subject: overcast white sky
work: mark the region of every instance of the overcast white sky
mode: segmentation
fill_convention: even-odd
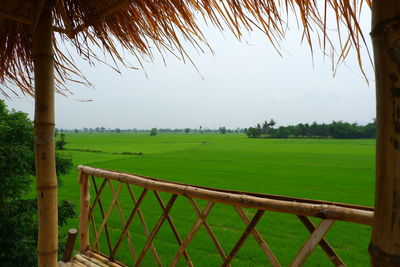
[[[373,72],[367,57],[364,58],[365,70],[370,81],[369,87],[359,71],[354,55],[349,56],[346,65],[341,65],[335,77],[332,72],[330,59],[316,50],[313,63],[307,44],[301,44],[299,31],[293,30],[287,34],[287,38],[282,43],[284,49],[282,58],[272,48],[265,36],[257,32],[246,35],[240,43],[229,33],[221,34],[217,29],[205,28],[204,32],[215,53],[207,51],[204,55],[188,49],[191,57],[202,75],[189,63],[185,64],[171,56],[167,56],[165,66],[161,57],[157,56],[154,62],[143,62],[148,78],[142,70],[124,70],[121,76],[108,67],[99,65],[93,69],[82,61],[77,60],[77,65],[96,88],[88,88],[75,84],[68,85],[75,95],[67,97],[56,96],[56,128],[75,128],[103,126],[107,128],[146,128],[155,127],[164,128],[205,127],[214,128],[225,126],[231,128],[252,126],[257,123],[272,118],[280,125],[295,124],[301,122],[328,122],[335,120],[364,123],[371,121],[375,116],[375,102]],[[9,107],[26,112],[33,118],[34,100],[28,96],[6,100]],[[362,24],[369,42],[369,14],[364,14]],[[129,60],[133,65],[138,66],[137,62],[131,56]],[[91,99],[91,102],[81,102],[76,99]]]

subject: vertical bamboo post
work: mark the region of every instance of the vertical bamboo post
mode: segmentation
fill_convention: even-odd
[[[34,123],[35,133],[35,163],[38,199],[38,266],[57,266],[58,248],[58,211],[57,184],[55,164],[54,135],[55,122],[54,107],[54,62],[52,42],[52,19],[51,6],[47,1],[39,12],[36,26],[32,34],[32,54],[34,65],[35,95],[35,119]]]
[[[75,242],[78,231],[77,230],[77,229],[72,228],[74,229],[69,229],[68,233],[67,242],[66,240],[65,248],[63,256],[63,262],[70,262],[72,258],[72,254],[74,249]]]
[[[400,266],[400,260],[400,4],[398,0],[374,0],[372,8],[372,30],[371,35],[373,43],[375,66],[377,110],[377,142],[376,165],[376,185],[375,208],[372,238],[369,249],[373,266]]]
[[[80,209],[79,228],[80,234],[80,252],[82,253],[86,251],[89,247],[89,223],[90,201],[90,186],[89,179],[88,175],[82,172],[80,172]]]

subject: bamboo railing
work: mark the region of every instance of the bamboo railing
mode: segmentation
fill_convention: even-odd
[[[260,231],[256,228],[266,211],[270,211],[295,215],[305,227],[310,234],[292,261],[290,266],[302,266],[317,246],[321,247],[334,266],[346,266],[342,259],[324,237],[336,221],[349,222],[371,226],[373,219],[373,208],[364,206],[263,194],[219,189],[175,183],[137,175],[82,166],[78,166],[81,187],[80,222],[80,250],[81,254],[94,253],[101,253],[112,263],[118,264],[116,255],[125,239],[135,267],[141,266],[150,249],[158,267],[164,265],[154,244],[156,236],[160,233],[160,229],[167,221],[177,242],[177,251],[170,251],[175,255],[168,264],[175,267],[183,256],[188,266],[193,266],[198,263],[192,261],[189,255],[188,248],[199,230],[203,225],[221,259],[221,266],[230,266],[233,261],[249,236],[253,236],[272,267],[281,265]],[[224,250],[207,220],[208,216],[216,204],[222,204],[232,206],[245,226],[244,230],[229,252]],[[186,198],[192,207],[197,218],[187,234],[182,238],[172,218],[170,211],[178,198]],[[143,202],[152,191],[161,209],[161,214],[150,232],[143,215]],[[136,215],[139,219],[146,239],[140,251],[136,251],[136,241],[132,231],[132,223]],[[129,206],[129,212],[121,208],[121,203],[119,199],[122,195],[123,187],[127,193],[123,197],[131,199],[133,205]],[[322,218],[317,227],[309,217]],[[107,188],[110,193],[107,201],[101,198]],[[121,225],[116,228],[114,219],[119,216]],[[165,204],[161,194],[168,195],[170,200]],[[202,210],[198,204],[199,200],[207,202]],[[254,215],[250,219],[246,208],[254,211]],[[90,197],[90,182],[93,187],[94,199]],[[101,243],[106,244],[107,250],[102,252],[100,248]],[[133,192],[141,189],[139,197]]]

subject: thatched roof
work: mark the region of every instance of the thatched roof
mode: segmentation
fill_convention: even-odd
[[[77,76],[82,81],[83,77],[74,65],[73,60],[69,54],[60,50],[61,42],[70,42],[77,50],[81,56],[92,63],[97,61],[97,55],[92,52],[92,48],[96,46],[112,56],[115,61],[124,63],[124,59],[117,47],[122,47],[139,58],[152,55],[154,51],[169,52],[185,57],[184,40],[198,47],[203,47],[207,44],[199,25],[199,19],[204,18],[222,30],[229,29],[239,38],[242,32],[258,29],[265,33],[275,48],[279,49],[279,41],[286,35],[288,14],[295,13],[299,24],[303,31],[303,38],[312,46],[311,38],[316,37],[324,52],[331,47],[329,34],[339,35],[341,41],[336,48],[340,59],[346,56],[351,48],[355,48],[360,60],[360,46],[366,44],[358,23],[358,18],[364,3],[371,7],[371,0],[327,0],[323,1],[311,0],[130,0],[53,0],[53,21],[55,36],[56,79],[58,92],[64,92],[64,82]],[[25,94],[34,95],[33,82],[33,65],[31,53],[32,32],[36,24],[37,11],[47,0],[0,0],[0,75],[1,91],[5,94],[17,86]],[[338,31],[327,31],[327,13],[330,9],[336,15]]]

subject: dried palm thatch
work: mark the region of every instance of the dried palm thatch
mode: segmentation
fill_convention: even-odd
[[[324,1],[310,0],[168,0],[162,1],[143,0],[52,0],[52,4],[54,39],[54,46],[56,77],[56,90],[60,93],[66,93],[65,80],[88,82],[75,66],[70,54],[59,47],[62,42],[69,42],[81,56],[92,64],[97,62],[99,58],[92,48],[98,46],[104,53],[108,53],[115,62],[125,64],[124,58],[120,53],[120,47],[134,54],[139,60],[144,56],[152,56],[154,51],[175,53],[182,58],[188,58],[184,49],[184,40],[199,48],[208,45],[199,26],[200,19],[204,18],[221,30],[230,29],[238,39],[243,32],[258,29],[265,33],[274,47],[279,51],[279,46],[287,31],[289,16],[294,13],[303,32],[303,38],[313,50],[313,37],[317,38],[319,44],[324,53],[336,47],[337,55],[337,62],[343,60],[351,49],[355,50],[361,67],[361,47],[366,47],[365,40],[358,21],[363,5],[371,6],[371,0],[328,0]],[[19,88],[24,94],[35,95],[33,86],[32,31],[36,26],[38,14],[35,9],[47,1],[23,0],[0,0],[0,54],[0,74],[1,92],[7,96],[9,92],[18,93],[15,88]],[[336,19],[337,30],[327,30],[327,18],[330,11]],[[341,42],[335,47],[329,38],[335,34]],[[326,53],[332,55],[331,51]]]

